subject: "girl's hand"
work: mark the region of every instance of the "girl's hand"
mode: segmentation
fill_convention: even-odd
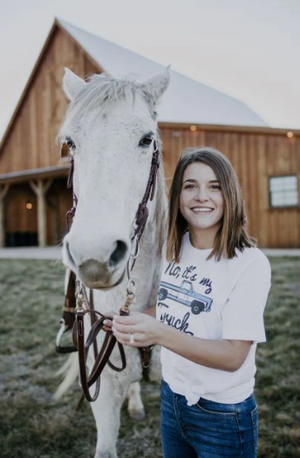
[[[112,327],[113,321],[109,319],[105,319],[103,322],[103,330],[106,331],[111,331]]]
[[[109,311],[105,314],[107,318],[103,321],[103,328],[101,328],[105,331],[111,331],[113,320],[112,316],[113,317],[115,313],[115,311]]]
[[[160,338],[163,330],[162,328],[163,324],[158,321],[153,317],[143,313],[135,312],[131,312],[130,315],[126,316],[115,315],[113,319],[112,330],[115,336],[119,342],[125,345],[129,345],[135,347],[150,346],[148,345],[159,344]]]

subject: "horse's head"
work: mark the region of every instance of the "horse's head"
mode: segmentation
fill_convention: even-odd
[[[74,271],[86,286],[93,288],[110,288],[122,279],[131,251],[131,241],[134,228],[135,215],[146,188],[150,171],[154,145],[154,140],[157,136],[156,105],[169,83],[169,70],[143,83],[139,83],[131,79],[119,80],[107,75],[94,75],[86,82],[78,77],[70,71],[66,70],[63,83],[64,90],[71,103],[59,135],[62,144],[67,144],[74,159],[74,175],[73,180],[74,192],[78,200],[76,212],[70,232],[64,237],[63,252],[64,263]],[[153,217],[154,209],[150,208],[149,218]]]

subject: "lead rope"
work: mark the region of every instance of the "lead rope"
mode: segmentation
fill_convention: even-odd
[[[90,299],[89,303],[86,296],[86,291],[83,285],[78,281],[77,286],[76,297],[77,305],[76,318],[73,329],[73,340],[78,349],[80,379],[81,387],[83,392],[77,406],[76,410],[79,410],[85,398],[88,402],[94,402],[97,398],[100,392],[100,376],[107,362],[112,369],[119,372],[125,369],[126,365],[126,361],[124,349],[122,345],[116,341],[116,339],[111,330],[106,330],[105,337],[100,351],[98,353],[97,342],[97,336],[103,328],[103,322],[107,317],[94,309],[93,294],[91,289]],[[118,367],[114,366],[109,360],[111,354],[117,342],[121,358],[122,366]],[[89,349],[93,344],[94,356],[95,361],[88,377],[86,370],[87,360]],[[85,341],[84,320],[84,316],[89,312],[92,325],[89,333]],[[90,389],[95,383],[94,395],[91,396]],[[95,318],[97,314],[100,318]]]

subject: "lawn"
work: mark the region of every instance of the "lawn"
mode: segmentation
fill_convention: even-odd
[[[66,358],[56,354],[54,345],[63,299],[63,284],[64,270],[61,265],[52,261],[30,260],[2,260],[0,262],[0,289],[1,305],[0,340],[1,349],[0,366],[0,458],[75,458],[92,458],[96,441],[95,426],[89,406],[85,405],[79,413],[75,413],[75,407],[80,395],[79,387],[75,386],[58,404],[52,397],[58,381],[53,375]],[[258,370],[255,394],[259,405],[260,423],[260,437],[259,458],[300,458],[300,361],[299,357],[300,347],[299,331],[300,327],[300,258],[271,258],[273,274],[273,284],[265,315],[268,343],[259,346],[257,361]],[[147,416],[141,423],[130,420],[124,407],[122,411],[122,423],[118,445],[120,458],[162,458],[159,428],[159,389],[157,384],[142,384]]]

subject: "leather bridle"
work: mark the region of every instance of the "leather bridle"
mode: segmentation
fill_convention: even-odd
[[[88,299],[86,289],[79,279],[75,279],[75,274],[72,272],[69,278],[64,310],[64,315],[61,321],[61,327],[56,339],[56,348],[59,353],[67,353],[73,351],[78,351],[80,378],[80,382],[83,393],[77,407],[79,409],[84,399],[92,402],[96,400],[100,391],[100,376],[106,364],[115,371],[123,371],[126,366],[126,359],[123,345],[118,342],[110,329],[104,326],[105,319],[109,318],[94,309],[93,290],[90,288],[90,295]],[[128,279],[126,287],[126,301],[119,311],[120,315],[128,315],[130,306],[135,298],[135,283],[131,276],[131,272],[135,264],[136,259],[139,253],[139,243],[145,228],[149,213],[148,202],[153,200],[155,193],[160,154],[157,139],[153,137],[153,152],[149,176],[144,195],[138,207],[133,224],[133,235],[131,241],[132,250],[126,266],[126,271]],[[152,347],[139,347],[142,357],[143,377],[148,378],[147,371],[149,367]],[[64,332],[73,326],[72,334],[74,347],[62,347],[59,343]],[[114,366],[109,359],[117,342],[121,360],[121,367]],[[73,190],[73,207],[67,213],[67,219],[68,231],[70,227],[70,220],[75,216],[78,200]],[[87,375],[86,366],[89,350],[92,345],[95,361],[89,375]],[[85,339],[84,318],[87,313],[91,317],[91,328],[87,337]],[[72,188],[74,171],[74,160],[72,156],[68,179],[68,188]],[[102,329],[106,332],[100,351],[98,351],[97,336]],[[90,394],[90,389],[95,384],[94,395]],[[74,298],[74,285],[76,286],[75,299]]]

